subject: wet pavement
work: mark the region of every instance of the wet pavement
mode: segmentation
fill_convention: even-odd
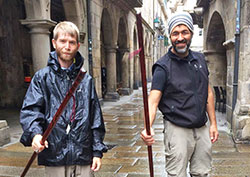
[[[109,151],[105,153],[102,161],[103,163],[101,170],[95,174],[95,177],[148,177],[149,175],[147,148],[140,138],[140,131],[144,128],[143,113],[144,115],[143,109],[142,92],[140,88],[138,91],[134,91],[132,95],[128,96],[123,96],[118,102],[104,102],[102,108],[107,132],[105,138],[105,143],[109,146]],[[235,145],[230,135],[230,132],[227,126],[225,114],[219,113],[217,111],[217,120],[220,133],[219,141],[213,145],[213,162],[212,177],[250,177],[250,145],[239,144]],[[33,152],[31,148],[24,147],[23,145],[18,142],[22,131],[19,122],[19,111],[14,109],[12,110],[0,110],[0,119],[6,119],[10,128],[11,139],[10,143],[0,148],[0,177],[16,177],[20,175]],[[167,175],[164,172],[164,156],[163,133],[162,135],[163,127],[161,113],[157,113],[157,118],[154,124],[156,143],[152,146],[153,152],[153,158],[155,177],[162,177]],[[44,168],[41,166],[37,166],[36,160],[32,165],[26,176],[29,177],[44,177]]]

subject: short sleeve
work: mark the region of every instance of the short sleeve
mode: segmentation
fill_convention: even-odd
[[[151,90],[161,90],[159,91],[163,92],[165,85],[167,77],[167,73],[166,72],[162,67],[158,66],[156,66],[153,73],[153,77],[152,81]]]

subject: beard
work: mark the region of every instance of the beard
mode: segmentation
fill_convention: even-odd
[[[61,53],[57,53],[59,58],[64,61],[67,62],[73,60],[74,56],[75,55],[66,55]]]
[[[66,53],[61,51],[63,50],[56,49],[56,52],[58,56],[58,58],[64,62],[69,62],[73,61],[73,59],[75,56],[77,52],[76,51],[74,52],[66,52],[69,54],[64,54]]]
[[[177,42],[173,43],[173,47],[176,53],[181,54],[182,54],[186,53],[189,49],[191,44],[191,40],[187,41],[188,40],[184,39],[181,41],[175,41]],[[184,43],[187,45],[183,48],[180,48],[176,46],[176,45],[180,43]]]

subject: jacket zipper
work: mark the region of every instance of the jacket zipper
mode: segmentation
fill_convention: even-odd
[[[67,161],[68,159],[69,164],[72,164],[73,162],[72,158],[73,159],[72,155],[73,149],[71,141],[71,138],[70,131],[72,131],[72,122],[71,124],[70,120],[66,121],[70,123],[69,124],[71,129],[68,134],[68,149],[69,151]],[[70,87],[71,89],[72,83],[72,82],[69,76],[67,75],[69,74],[66,74],[67,86],[67,91],[68,91]],[[69,114],[71,110],[70,105],[72,104],[68,104],[67,106],[67,110],[69,110]],[[70,117],[67,117],[67,119],[70,119]]]

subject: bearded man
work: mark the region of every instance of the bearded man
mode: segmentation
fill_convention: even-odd
[[[155,119],[157,108],[162,112],[164,120],[164,137],[166,164],[166,171],[169,177],[182,177],[187,176],[187,167],[190,162],[190,175],[193,177],[207,177],[211,170],[211,149],[212,145],[218,138],[218,133],[214,105],[213,93],[209,84],[209,74],[204,55],[200,53],[190,50],[190,46],[193,35],[193,20],[189,13],[183,12],[178,12],[171,17],[168,23],[169,35],[172,45],[166,54],[153,65],[153,79],[150,94],[148,99],[149,105],[149,113],[150,119],[151,135],[147,135],[145,128],[141,133],[141,137],[147,145],[152,145],[155,141],[153,137],[154,133],[152,126]],[[209,117],[209,123],[207,117]]]

